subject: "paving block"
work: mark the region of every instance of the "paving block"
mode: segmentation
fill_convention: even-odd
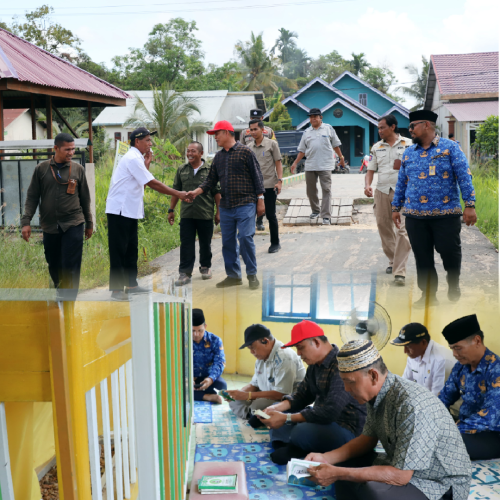
[[[351,198],[342,198],[340,202],[340,205],[344,206],[347,205],[353,205],[353,199]]]
[[[334,217],[338,217],[339,213],[339,206],[337,205],[333,206],[332,205],[331,212],[331,216]]]
[[[301,208],[300,206],[300,211],[298,215],[300,217],[308,217],[311,213],[311,208],[308,206],[302,206]]]
[[[341,206],[339,210],[339,217],[351,217],[352,213],[352,205],[350,206]]]
[[[352,220],[350,217],[339,217],[338,220],[337,225],[351,226]]]

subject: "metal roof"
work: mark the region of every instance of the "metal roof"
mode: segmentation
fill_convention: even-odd
[[[35,149],[39,150],[46,149],[50,149],[54,147],[54,139],[39,139],[37,140],[22,140],[4,141],[0,141],[0,149],[12,150],[15,149]],[[89,138],[81,138],[79,139],[74,139],[75,144],[76,148],[84,148],[88,147]]]
[[[441,95],[460,94],[489,93],[498,93],[499,89],[499,52],[487,52],[484,53],[431,55],[431,62],[434,70]]]
[[[499,115],[499,101],[477,101],[475,102],[451,103],[444,105],[453,115],[458,121],[471,122],[477,122],[484,121],[487,117],[492,115],[497,116]]]
[[[25,109],[4,109],[3,112],[4,128],[8,127],[10,124],[27,111],[29,110]]]
[[[153,109],[153,91],[129,91],[134,99],[127,100],[125,107],[106,107],[97,117],[93,122],[93,126],[122,126],[133,114],[136,101],[135,96],[139,97],[150,111]],[[193,120],[198,120],[213,123],[228,93],[227,89],[217,91],[199,91],[183,92],[182,94],[188,97],[195,99],[197,105],[200,110],[200,114],[197,113],[193,114]]]
[[[129,98],[129,94],[81,69],[67,61],[52,54],[24,40],[5,30],[0,28],[0,79],[12,78],[21,82],[28,82],[34,84],[74,91],[84,92],[114,98],[122,99]]]

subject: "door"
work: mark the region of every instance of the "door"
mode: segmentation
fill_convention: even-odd
[[[334,127],[339,139],[342,143],[340,147],[346,163],[351,165],[350,158],[350,126],[337,126],[339,127]]]

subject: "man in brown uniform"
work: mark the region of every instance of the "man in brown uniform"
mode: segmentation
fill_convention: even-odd
[[[240,142],[243,144],[248,146],[249,142],[254,140],[249,127],[241,133]],[[255,120],[263,120],[263,111],[259,109],[252,109],[250,112],[250,121]],[[268,127],[269,126],[264,126],[263,133],[264,137],[269,139],[276,140],[275,134],[272,128]]]
[[[91,200],[84,167],[71,160],[75,152],[74,138],[70,134],[61,133],[55,137],[55,158],[41,162],[35,169],[27,194],[23,216],[21,220],[22,236],[28,242],[31,235],[30,223],[39,204],[40,208],[40,223],[43,233],[43,241],[46,259],[49,269],[49,273],[56,288],[72,289],[74,293],[66,297],[74,299],[79,286],[84,234],[86,240],[92,236],[93,226],[90,204]]]

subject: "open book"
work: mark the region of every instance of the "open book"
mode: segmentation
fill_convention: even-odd
[[[310,480],[310,475],[307,471],[308,468],[321,465],[321,463],[317,462],[313,462],[297,459],[292,459],[287,465],[287,472],[288,484],[316,487],[318,484]]]

